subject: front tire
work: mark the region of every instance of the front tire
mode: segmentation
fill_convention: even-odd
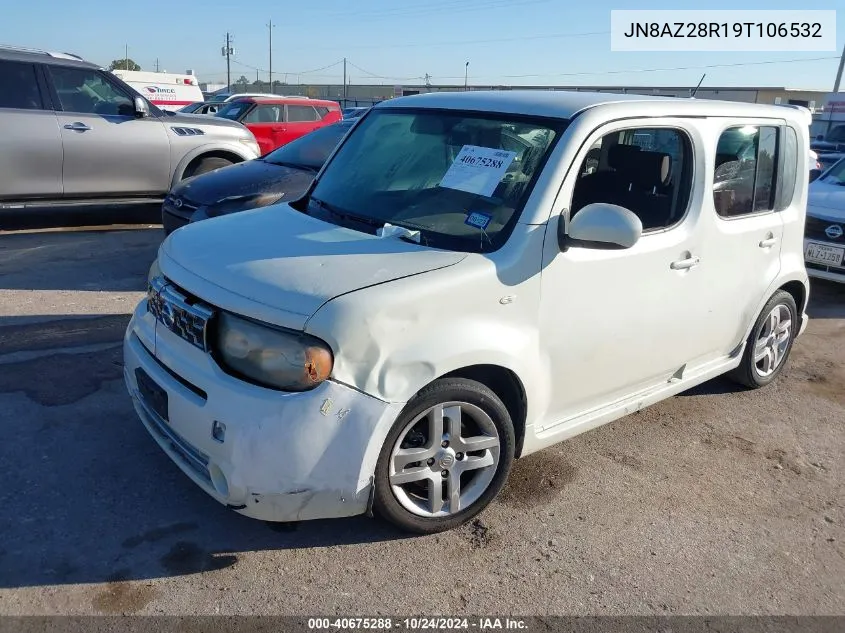
[[[748,338],[740,365],[728,375],[731,379],[751,389],[763,387],[776,379],[785,365],[795,338],[800,328],[797,306],[792,295],[780,289],[771,298],[763,309]]]
[[[183,179],[185,179],[207,173],[234,164],[233,162],[225,158],[217,157],[207,157],[201,159],[194,165],[189,168],[183,176]]]
[[[514,458],[515,436],[512,422],[506,407],[492,390],[478,382],[461,378],[447,378],[436,381],[419,392],[407,405],[395,422],[382,447],[375,473],[374,509],[383,517],[406,531],[428,534],[452,529],[468,521],[480,513],[500,491],[505,482]]]

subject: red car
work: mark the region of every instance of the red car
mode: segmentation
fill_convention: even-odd
[[[342,118],[340,105],[336,102],[324,100],[302,98],[245,97],[223,104],[215,115],[237,121],[247,127],[254,134],[263,155],[318,128],[337,122]]]

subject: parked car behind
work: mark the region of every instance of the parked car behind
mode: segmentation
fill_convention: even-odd
[[[196,102],[184,106],[177,111],[184,114],[193,114],[214,115],[220,106],[220,102]]]
[[[197,485],[226,507],[260,520],[295,521],[375,512],[407,530],[429,533],[456,527],[480,513],[502,489],[515,457],[523,457],[724,374],[748,388],[764,387],[781,375],[795,338],[806,328],[809,283],[801,254],[807,194],[809,116],[780,106],[583,92],[475,91],[400,97],[375,106],[347,135],[299,200],[186,227],[165,238],[149,274],[149,292],[136,308],[124,340],[124,378],[140,418],[156,442]],[[719,138],[736,130],[756,148],[742,159],[754,164],[714,192],[713,174],[721,160]]]
[[[360,118],[365,113],[370,110],[370,107],[351,107],[343,110],[342,112],[342,116],[344,120],[348,120]]]
[[[218,110],[216,116],[242,123],[253,133],[259,144],[262,154],[269,152],[316,129],[341,120],[341,111],[338,103],[330,101],[283,97],[272,98],[256,97],[244,97],[228,102]]]
[[[810,184],[805,227],[805,254],[807,271],[810,276],[845,283],[845,159],[841,159]]]
[[[166,234],[188,223],[268,205],[280,201],[294,200],[305,192],[319,169],[346,133],[353,125],[355,121],[342,121],[311,132],[258,159],[242,163],[191,179],[177,185],[166,198],[162,208],[162,222]]]
[[[259,156],[256,138],[240,124],[223,119],[178,114],[161,110],[114,75],[73,55],[0,47],[0,208],[13,208],[119,205],[162,201],[169,189],[184,178]]]

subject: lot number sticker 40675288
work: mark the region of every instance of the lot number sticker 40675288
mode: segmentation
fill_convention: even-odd
[[[444,175],[440,183],[441,187],[455,189],[487,197],[491,196],[516,156],[515,152],[471,145],[464,145],[452,164]]]

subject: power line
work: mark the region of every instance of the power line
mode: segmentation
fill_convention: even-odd
[[[384,79],[399,80],[409,80],[422,79],[425,77],[423,75],[410,77],[396,77],[380,75],[371,72],[366,70],[347,60],[348,64],[353,67],[365,74],[371,77]]]
[[[311,74],[337,66],[343,63],[342,59],[331,64],[315,69],[303,71],[276,71],[276,74],[301,75]],[[232,61],[237,64],[253,70],[257,70],[261,72],[267,72],[267,70],[265,69],[250,65],[233,58]]]
[[[382,9],[363,10],[342,12],[330,12],[316,13],[317,16],[325,18],[343,18],[348,17],[365,18],[369,20],[382,18],[405,17],[416,17],[447,12],[450,16],[455,13],[473,11],[488,11],[503,8],[512,8],[530,5],[547,3],[551,0],[468,0],[456,6],[453,0],[420,5],[401,6]]]
[[[598,75],[607,75],[673,71],[706,69],[778,64],[783,63],[795,63],[839,59],[838,55],[812,58],[798,58],[783,60],[771,60],[751,62],[742,62],[722,64],[714,64],[678,67],[633,69],[602,71],[589,71],[566,73],[529,74],[511,75],[478,75],[472,77],[475,79],[486,77],[496,77],[508,79],[539,77],[593,76]],[[464,76],[436,76],[440,79],[462,79]]]
[[[458,40],[435,42],[404,43],[380,45],[363,45],[328,47],[320,47],[324,50],[351,50],[406,48],[415,48],[419,47],[434,48],[440,46],[458,46],[492,43],[518,42],[536,40],[573,38],[603,35],[609,35],[611,31],[599,31],[597,32],[569,33],[563,33],[543,35],[519,37],[494,38],[471,40]]]

